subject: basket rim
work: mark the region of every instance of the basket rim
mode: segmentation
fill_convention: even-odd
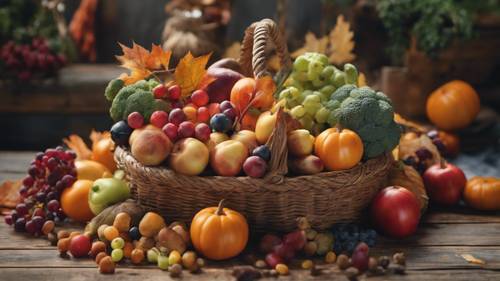
[[[286,192],[294,190],[337,189],[337,185],[328,186],[308,185],[306,184],[297,186],[297,183],[308,182],[320,177],[323,178],[329,178],[346,177],[350,174],[355,175],[361,174],[365,176],[360,178],[355,178],[355,182],[366,180],[388,171],[391,167],[394,160],[390,153],[386,153],[374,158],[358,164],[351,169],[338,171],[329,171],[311,175],[303,175],[291,177],[285,175],[282,181],[278,182],[270,182],[265,178],[252,178],[248,176],[229,177],[219,176],[190,176],[179,174],[165,166],[144,166],[131,155],[130,151],[122,147],[118,146],[115,150],[115,158],[121,169],[133,169],[137,172],[148,173],[153,177],[162,177],[167,184],[167,179],[175,179],[176,182],[183,182],[183,178],[186,182],[198,181],[200,186],[210,185],[213,189],[218,191],[251,192],[261,191],[280,192]],[[225,185],[214,185],[215,182],[235,183],[235,186],[245,186],[245,188],[236,188]],[[294,184],[293,187],[286,183]],[[352,185],[349,181],[346,185]]]

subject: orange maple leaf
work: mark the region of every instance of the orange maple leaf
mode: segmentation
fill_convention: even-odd
[[[201,86],[205,86],[209,84],[215,79],[208,77],[205,76],[206,70],[205,68],[212,53],[195,58],[189,51],[179,62],[175,70],[174,75],[174,79],[181,88],[182,96],[187,96],[193,91]]]
[[[132,49],[120,43],[119,44],[123,52],[122,56],[116,56],[117,60],[121,62],[121,66],[130,70],[130,74],[123,73],[120,77],[125,83],[127,85],[134,83],[151,75],[156,70],[162,70],[160,69],[168,70],[168,67],[171,55],[171,51],[164,51],[159,45],[152,44],[151,52],[133,41]]]

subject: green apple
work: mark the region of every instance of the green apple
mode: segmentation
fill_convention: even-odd
[[[115,178],[102,178],[95,181],[89,193],[89,199],[88,197],[89,206],[92,212],[97,215],[103,210],[107,207],[111,205],[125,200],[130,197],[130,189],[128,185],[125,181]]]

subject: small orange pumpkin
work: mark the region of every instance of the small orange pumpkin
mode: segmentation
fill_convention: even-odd
[[[426,109],[428,118],[438,127],[444,130],[455,130],[467,127],[475,118],[479,112],[480,108],[480,101],[477,93],[468,83],[459,80],[455,80],[441,86],[432,93],[427,100]]]
[[[481,210],[500,210],[500,178],[488,177],[472,177],[467,183],[464,192],[464,198],[467,204],[474,208]]]
[[[363,153],[363,144],[361,138],[353,131],[346,129],[341,130],[337,128],[329,128],[321,133],[315,140],[315,153],[324,163],[325,167],[329,170],[343,170],[352,168],[361,160]]]
[[[248,241],[249,230],[247,222],[243,215],[233,210],[227,208],[223,208],[223,204],[224,200],[221,200],[218,207],[211,207],[203,209],[196,214],[192,221],[190,230],[191,240],[195,249],[209,259],[218,260],[224,260],[238,255],[245,247]]]

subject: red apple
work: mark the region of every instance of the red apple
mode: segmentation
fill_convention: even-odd
[[[439,204],[449,206],[457,204],[460,200],[466,183],[466,178],[462,170],[452,164],[446,163],[436,164],[428,168],[423,175],[423,178],[426,189],[431,200]]]
[[[395,186],[389,186],[380,191],[373,200],[371,206],[371,213],[372,219],[376,227],[382,232],[390,236],[397,238],[402,238],[412,234],[416,231],[420,216],[420,208],[419,201],[413,193],[403,187]]]
[[[76,258],[84,257],[88,256],[89,253],[91,249],[91,241],[89,237],[85,235],[81,234],[76,236],[71,239],[69,247],[69,250],[72,256]]]

